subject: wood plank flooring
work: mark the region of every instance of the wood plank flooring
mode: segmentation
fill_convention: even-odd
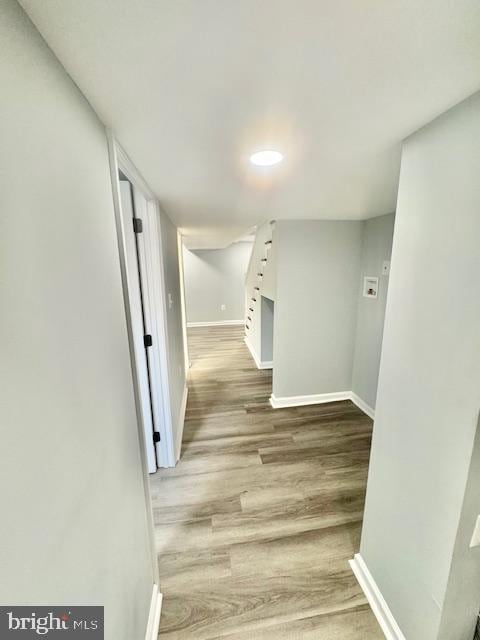
[[[272,410],[268,402],[271,391],[271,371],[258,371],[243,341],[243,331],[240,327],[190,328],[189,341],[191,361],[188,404],[181,460],[175,469],[163,470],[151,476],[151,484],[163,605],[159,637],[169,640],[189,639],[204,640],[374,640],[384,638],[347,563],[358,549],[364,503],[372,424],[371,420],[350,402]]]

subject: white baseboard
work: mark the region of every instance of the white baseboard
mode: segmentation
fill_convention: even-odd
[[[356,577],[385,636],[389,640],[406,640],[391,611],[381,593],[368,568],[360,554],[356,554],[353,559],[348,561]]]
[[[270,399],[270,403],[273,408],[282,408],[300,406],[318,404],[346,400],[350,399],[351,394],[349,390],[348,391],[340,392],[301,396],[277,397],[272,392]]]
[[[365,413],[373,420],[375,419],[375,410],[371,407],[368,404],[352,391],[350,396],[351,401]]]
[[[188,394],[188,386],[185,384],[180,411],[176,442],[176,447],[175,451],[176,461],[180,458],[184,427],[186,410]]]
[[[283,408],[310,405],[341,401],[350,400],[372,419],[375,419],[375,411],[353,392],[348,391],[300,396],[277,397],[272,393],[270,397],[270,403],[273,408]]]
[[[246,336],[245,336],[244,340],[253,358],[258,369],[273,369],[273,361],[261,361],[250,342]]]
[[[162,601],[163,596],[159,591],[157,584],[153,584],[153,589],[150,606],[146,632],[145,636],[145,640],[157,640],[159,629]]]
[[[187,322],[187,328],[200,327],[217,326],[240,325],[244,325],[246,321],[242,320],[223,320],[225,321],[220,321],[198,322]]]

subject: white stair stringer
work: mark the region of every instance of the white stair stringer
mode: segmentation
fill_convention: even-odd
[[[246,278],[245,333],[251,353],[257,353],[256,362],[260,361],[258,355],[261,350],[261,314],[260,316],[261,304],[262,286],[264,278],[265,270],[268,269],[273,243],[274,220],[265,224],[258,228],[256,234],[252,250],[252,254]]]

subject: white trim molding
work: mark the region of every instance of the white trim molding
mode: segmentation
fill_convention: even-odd
[[[351,391],[342,391],[344,392],[339,392],[320,394],[298,396],[280,397],[276,397],[274,393],[271,394],[270,399],[270,403],[273,408],[282,408],[326,403],[347,400],[351,399]]]
[[[220,321],[198,322],[187,322],[187,328],[198,327],[218,326],[239,325],[244,325],[244,320],[223,320],[225,321]]]
[[[152,232],[147,234],[148,240],[143,248],[148,251],[150,269],[148,275],[148,297],[151,297],[152,325],[150,332],[153,336],[154,345],[158,345],[158,349],[154,349],[149,356],[152,360],[152,372],[159,383],[155,385],[151,403],[154,414],[154,420],[161,434],[161,440],[155,447],[157,454],[157,462],[159,466],[171,467],[175,466],[175,456],[172,418],[170,402],[170,379],[168,367],[168,349],[166,296],[163,273],[164,265],[162,243],[158,241],[161,234],[159,217],[160,213],[159,204],[150,188],[115,138],[111,130],[107,130],[111,177],[116,224],[125,312],[129,339],[130,352],[137,410],[137,419],[140,431],[144,430],[140,396],[139,367],[135,353],[128,270],[126,257],[125,232],[118,175],[120,169],[136,190],[140,192],[147,201],[147,209],[144,213],[144,225]],[[148,434],[140,437],[142,444],[141,453],[146,453]],[[156,465],[152,464],[146,470],[153,473],[156,469]],[[148,475],[145,482],[148,486]],[[157,562],[155,553],[155,567]]]
[[[153,589],[150,606],[145,637],[145,640],[157,640],[159,629],[162,601],[163,597],[158,588],[158,584],[154,584]]]
[[[190,365],[187,329],[186,302],[184,269],[184,246],[181,232],[177,228],[177,242],[178,258],[180,282],[180,295],[181,307],[182,327],[183,343],[185,366],[185,371],[188,372]]]
[[[360,554],[356,554],[353,559],[349,561],[352,570],[369,603],[372,610],[387,640],[406,640],[387,603],[383,597],[365,562]]]
[[[258,356],[255,350],[249,340],[245,335],[244,340],[256,365],[258,369],[273,369],[273,361],[262,361]]]
[[[178,428],[176,440],[176,462],[180,459],[182,440],[183,440],[183,435],[186,411],[188,394],[188,387],[189,386],[185,385],[183,393],[182,402],[180,409]]]
[[[373,420],[375,419],[375,411],[357,395],[351,391],[336,392],[321,394],[316,394],[299,396],[277,397],[272,393],[270,397],[270,404],[274,409],[327,403],[341,401],[350,400],[367,415]],[[254,358],[255,357],[246,339],[245,340],[251,351]]]
[[[363,400],[356,394],[352,390],[350,399],[353,403],[365,413],[373,420],[375,419],[375,410],[371,407]]]
[[[153,328],[154,336],[154,342],[160,347],[151,351],[152,358],[160,372],[160,385],[161,401],[154,402],[154,420],[164,442],[156,443],[157,459],[160,467],[175,467],[175,455],[173,437],[173,424],[171,408],[168,345],[168,338],[167,319],[168,315],[167,304],[167,293],[165,288],[164,265],[164,259],[162,243],[158,240],[162,232],[160,222],[160,209],[158,203],[154,203],[154,210],[150,209],[149,215],[152,231],[150,235],[151,253],[153,258],[151,276],[152,299],[156,310],[155,315],[156,321]]]

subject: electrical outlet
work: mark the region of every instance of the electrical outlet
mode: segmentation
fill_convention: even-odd
[[[382,267],[382,275],[384,276],[388,276],[390,272],[390,261],[384,261]]]
[[[221,311],[225,311],[226,310],[226,306],[227,305],[223,304],[221,306]]]
[[[171,309],[173,305],[173,301],[171,293],[168,293],[168,305],[169,309]]]

